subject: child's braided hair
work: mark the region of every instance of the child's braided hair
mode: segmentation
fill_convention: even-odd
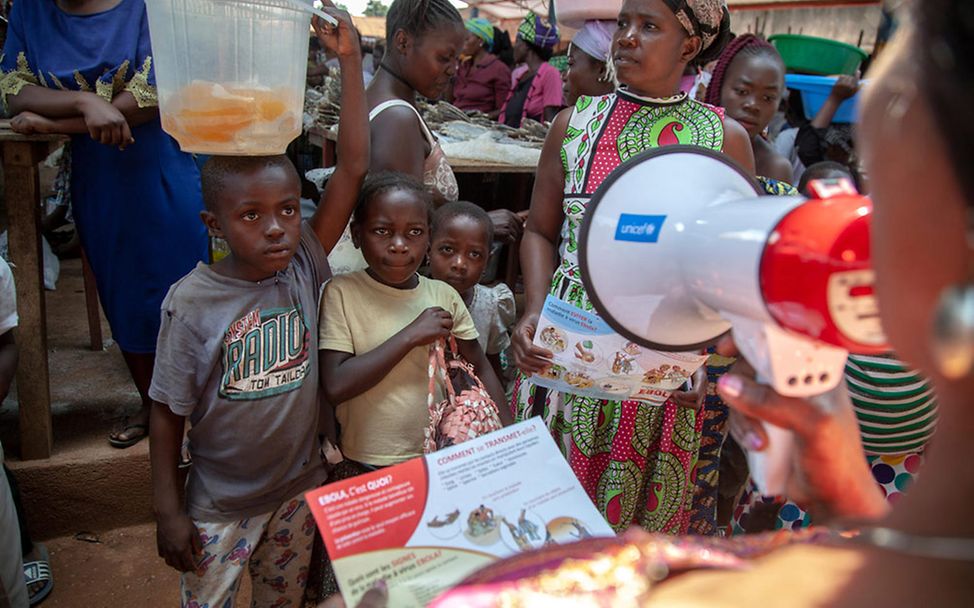
[[[428,212],[428,222],[432,224],[432,195],[424,183],[412,175],[399,172],[383,171],[368,174],[360,191],[356,207],[353,213],[353,222],[360,223],[365,220],[368,210],[378,198],[389,192],[396,191],[402,191],[410,193],[427,206]]]
[[[739,55],[752,56],[764,56],[774,59],[782,64],[783,72],[784,68],[783,60],[777,50],[768,42],[762,38],[750,33],[735,38],[728,44],[719,57],[706,92],[705,102],[711,105],[721,106],[721,92],[727,71],[735,58]]]
[[[457,9],[447,0],[394,0],[386,16],[386,39],[391,42],[396,32],[402,30],[415,37],[420,37],[425,33],[444,24],[455,23],[458,27],[463,28],[463,20]]]

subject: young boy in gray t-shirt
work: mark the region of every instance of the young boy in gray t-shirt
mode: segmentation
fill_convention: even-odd
[[[337,166],[314,216],[306,224],[300,219],[300,180],[287,157],[212,157],[202,169],[203,220],[212,234],[227,241],[230,255],[211,265],[200,264],[171,288],[162,306],[162,319],[150,396],[155,401],[150,420],[150,444],[158,549],[169,565],[181,571],[181,606],[232,606],[244,572],[250,571],[254,606],[302,606],[315,524],[302,495],[326,480],[317,437],[319,406],[316,302],[322,285],[330,276],[326,255],[339,239],[350,216],[368,166],[369,136],[358,38],[344,13],[337,28],[325,31],[316,20],[319,39],[340,57],[342,92]],[[183,494],[177,469],[186,418],[191,426],[188,435],[192,464]]]

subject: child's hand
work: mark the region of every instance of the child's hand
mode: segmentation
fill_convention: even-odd
[[[843,75],[839,76],[831,91],[830,96],[839,101],[844,101],[854,96],[859,91],[860,83],[858,74],[854,75]]]
[[[106,145],[115,146],[123,148],[134,142],[131,130],[125,117],[119,109],[103,99],[92,93],[87,95],[81,109],[84,120],[92,139]]]
[[[27,135],[52,133],[55,126],[54,121],[38,114],[28,111],[24,111],[12,118],[10,124],[11,128],[14,132]]]
[[[157,518],[157,545],[158,555],[163,558],[169,566],[181,572],[193,572],[196,568],[196,557],[202,552],[202,548],[198,530],[190,517],[185,513],[180,513],[175,515]]]
[[[700,410],[704,404],[708,389],[708,381],[706,371],[706,367],[704,365],[693,374],[693,388],[689,391],[676,391],[671,395],[672,399],[676,405],[696,410]]]
[[[450,335],[453,325],[452,315],[447,311],[439,307],[430,307],[425,310],[405,329],[410,344],[414,346],[421,346],[430,344],[441,338],[446,338]]]
[[[332,16],[338,21],[338,26],[333,26],[317,16],[312,17],[312,24],[318,39],[326,50],[332,51],[340,57],[361,57],[361,46],[358,36],[348,13],[335,7],[330,0],[323,0],[323,11]]]

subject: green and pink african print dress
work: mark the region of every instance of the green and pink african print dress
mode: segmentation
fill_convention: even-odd
[[[513,395],[516,419],[531,417],[536,397],[546,393],[543,410],[544,420],[586,491],[614,529],[621,532],[634,523],[651,532],[686,533],[693,488],[690,481],[700,442],[700,424],[695,411],[668,402],[660,408],[632,401],[608,401],[540,389],[524,376],[517,378]],[[586,206],[601,183],[616,167],[645,150],[671,144],[696,145],[720,152],[724,136],[721,110],[683,97],[667,103],[650,102],[621,91],[603,97],[580,97],[572,113],[561,152],[565,181],[559,267],[554,272],[550,293],[587,311],[593,310],[581,280],[578,256],[578,233]]]

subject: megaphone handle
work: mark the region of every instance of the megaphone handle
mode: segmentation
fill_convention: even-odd
[[[752,478],[763,496],[773,496],[785,494],[792,472],[796,447],[795,433],[782,428],[762,421],[768,440],[764,450],[757,452],[748,449],[744,446]],[[843,383],[841,388],[830,392],[806,398],[808,402],[827,415],[834,415],[839,409],[852,407]],[[759,382],[764,382],[760,373],[757,378]]]
[[[762,421],[768,440],[764,450],[759,452],[745,448],[751,477],[761,495],[766,496],[784,495],[791,473],[795,438],[792,432]]]

